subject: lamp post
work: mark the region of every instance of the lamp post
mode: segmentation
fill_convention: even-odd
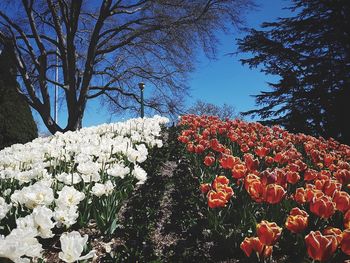
[[[138,85],[140,89],[141,93],[141,118],[144,118],[144,90],[145,84],[142,82],[141,81]]]

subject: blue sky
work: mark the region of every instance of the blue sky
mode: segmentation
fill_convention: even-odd
[[[254,99],[251,95],[258,94],[262,90],[268,90],[267,82],[276,80],[278,78],[271,76],[266,76],[257,69],[250,69],[246,66],[241,65],[239,59],[244,55],[233,56],[227,55],[236,51],[237,46],[234,39],[244,36],[245,32],[233,31],[227,34],[219,33],[218,38],[220,42],[216,60],[207,59],[200,51],[197,57],[197,66],[195,71],[191,74],[189,84],[191,96],[185,103],[189,106],[198,99],[218,105],[227,104],[234,106],[237,112],[240,112],[256,108]],[[284,17],[289,15],[291,11],[282,9],[290,5],[291,0],[256,0],[257,8],[248,12],[245,17],[245,26],[251,28],[258,28],[262,22],[273,21],[278,17]],[[83,124],[86,127],[103,123],[123,120],[124,116],[112,115],[106,108],[102,107],[98,100],[89,103],[84,115]],[[48,132],[37,114],[33,114],[39,123],[39,129],[43,134]],[[63,126],[67,119],[62,112],[59,115],[59,124]],[[253,119],[246,117],[247,121]]]

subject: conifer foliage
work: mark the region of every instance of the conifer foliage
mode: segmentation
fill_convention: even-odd
[[[11,47],[0,47],[0,149],[11,145],[15,143],[25,143],[32,140],[38,136],[37,127],[28,104],[25,103],[16,91],[16,87],[18,84],[15,75],[15,67],[9,64],[9,57],[11,53]]]
[[[323,1],[315,0],[304,1],[300,0],[294,0],[291,9],[292,17],[280,18],[274,23],[262,23],[262,30],[251,29],[248,35],[242,39],[238,40],[239,51],[244,53],[248,52],[253,55],[240,61],[252,68],[259,67],[263,73],[279,76],[280,80],[276,83],[269,83],[272,90],[262,92],[256,96],[256,102],[261,108],[245,112],[246,115],[257,115],[262,118],[264,124],[277,124],[282,125],[289,130],[295,132],[302,132],[318,136],[332,137],[350,145],[350,126],[347,115],[350,111],[350,2],[345,0],[327,0]]]

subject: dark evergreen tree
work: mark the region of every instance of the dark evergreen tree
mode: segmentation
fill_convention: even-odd
[[[276,83],[269,83],[272,89],[271,91],[262,91],[256,98],[257,105],[261,108],[242,113],[246,115],[258,115],[264,124],[278,124],[294,132],[302,132],[316,136],[333,137],[344,143],[350,144],[350,1],[346,0],[294,0],[291,9],[293,16],[285,18],[280,18],[275,22],[262,24],[262,30],[251,29],[246,37],[238,40],[239,52],[248,52],[253,55],[246,59],[241,59],[242,63],[248,65],[252,68],[258,67],[266,74],[277,75],[281,79]]]
[[[37,127],[28,104],[22,99],[16,91],[18,84],[16,80],[16,71],[14,66],[9,63],[12,50],[9,46],[0,47],[0,149],[11,145],[15,143],[25,143],[32,140],[38,136]]]

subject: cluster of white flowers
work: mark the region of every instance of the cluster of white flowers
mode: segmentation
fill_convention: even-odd
[[[30,258],[41,258],[42,248],[37,238],[50,238],[54,236],[54,229],[62,227],[66,229],[78,222],[81,211],[80,206],[91,204],[93,198],[102,198],[113,194],[117,189],[118,181],[127,178],[135,178],[138,184],[144,183],[147,178],[147,172],[140,165],[147,159],[149,149],[155,147],[162,147],[163,143],[160,137],[161,125],[167,123],[169,119],[158,116],[151,118],[138,118],[112,124],[105,124],[94,127],[84,128],[76,132],[57,133],[53,136],[44,138],[38,138],[27,144],[16,144],[4,149],[0,153],[0,258],[7,258],[15,262],[30,262]],[[64,234],[60,237],[62,250],[59,256],[64,262],[72,262],[86,258],[91,257],[91,252],[87,256],[81,257],[88,236],[81,237],[79,233],[74,232]],[[16,228],[9,229],[15,222]]]

